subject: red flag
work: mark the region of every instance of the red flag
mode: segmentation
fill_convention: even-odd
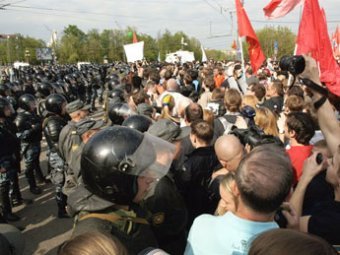
[[[136,33],[134,31],[133,33],[133,43],[137,43],[138,42]]]
[[[263,8],[264,13],[267,18],[272,19],[273,19],[285,16],[287,14],[291,11],[299,4],[304,0],[272,0],[268,5]]]
[[[237,19],[238,25],[238,33],[240,37],[241,37],[245,36],[248,44],[248,51],[251,64],[253,72],[257,73],[257,71],[261,66],[265,59],[266,59],[263,52],[262,51],[260,44],[253,28],[252,27],[248,17],[245,11],[243,6],[241,4],[240,0],[235,0],[236,2]]]
[[[306,0],[305,3],[297,39],[297,54],[310,54],[319,63],[320,73],[320,80],[325,83],[330,91],[340,97],[340,76],[338,75],[340,72],[340,68],[337,64],[334,58],[331,44],[328,32],[325,14],[319,5],[318,0]]]
[[[231,46],[232,49],[237,50],[237,45],[236,40],[233,40],[233,42]]]

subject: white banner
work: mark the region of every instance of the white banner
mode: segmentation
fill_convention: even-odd
[[[127,62],[134,62],[139,60],[143,60],[144,56],[144,43],[142,40],[141,42],[130,44],[124,45],[124,49],[127,60]]]

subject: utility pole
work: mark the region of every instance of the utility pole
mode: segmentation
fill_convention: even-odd
[[[217,34],[213,35],[212,32],[212,23],[210,20],[209,25],[209,35],[208,39],[224,37],[229,37],[234,35],[233,33],[234,29],[233,18],[233,13],[237,12],[236,11],[236,10],[224,9],[221,8],[221,11],[223,11],[227,12],[229,10],[230,20],[231,18],[231,28],[229,33],[225,34]]]
[[[7,36],[7,63],[9,64],[11,61],[10,47],[8,46],[10,46],[9,42],[9,38],[11,37]]]

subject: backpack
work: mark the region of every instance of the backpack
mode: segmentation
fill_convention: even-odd
[[[225,115],[218,118],[218,119],[223,126],[224,130],[223,134],[228,134],[233,128],[234,127],[237,120],[237,117],[240,115]]]

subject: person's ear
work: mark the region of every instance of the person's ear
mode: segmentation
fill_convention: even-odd
[[[195,135],[191,133],[190,134],[190,139],[194,147],[196,148],[197,139]]]
[[[296,132],[293,130],[288,130],[289,139],[290,138],[295,138],[296,136]]]
[[[238,188],[237,184],[235,180],[232,180],[230,184],[230,186],[232,193],[235,197],[239,197],[240,193],[239,189]]]

